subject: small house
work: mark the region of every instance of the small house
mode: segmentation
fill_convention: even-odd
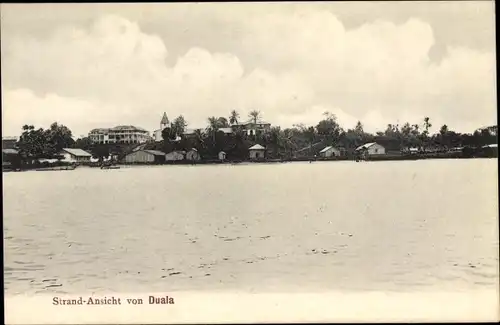
[[[331,157],[336,157],[340,156],[340,151],[339,149],[332,146],[328,146],[319,152],[320,157],[326,158]]]
[[[219,160],[223,161],[226,160],[226,156],[227,156],[225,152],[224,151],[220,151],[218,154],[218,156]]]
[[[370,143],[367,143],[355,149],[355,151],[359,153],[363,153],[369,156],[374,155],[384,155],[386,152],[385,148],[379,144],[374,142]]]
[[[186,154],[186,160],[192,161],[196,161],[201,159],[200,155],[197,149],[195,148],[191,148]]]
[[[498,145],[496,144],[488,144],[490,145],[486,145],[481,148],[482,152],[487,156],[496,157],[498,156]]]
[[[15,149],[17,144],[18,139],[17,137],[9,136],[7,137],[2,137],[2,149]]]
[[[2,149],[2,167],[5,168],[10,168],[14,166],[19,166],[20,164],[20,156],[18,151],[14,149]]]
[[[63,162],[80,163],[90,163],[90,162],[92,155],[89,153],[81,149],[75,148],[65,148],[60,151],[58,155],[63,157]]]
[[[163,163],[165,160],[165,153],[155,150],[137,150],[139,151],[135,151],[128,154],[124,157],[124,162],[127,163]]]
[[[173,151],[167,154],[166,153],[165,160],[168,161],[180,161],[185,159],[186,152],[184,151]]]
[[[249,155],[250,159],[260,159],[265,158],[265,156],[266,148],[262,146],[259,144],[255,144],[255,145],[249,148]]]

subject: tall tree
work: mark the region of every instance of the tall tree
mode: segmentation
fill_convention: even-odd
[[[309,143],[309,152],[311,156],[312,154],[313,144],[316,138],[316,132],[315,128],[311,126],[312,127],[308,127],[305,133],[306,138]]]
[[[444,125],[442,125],[439,132],[441,135],[445,135],[449,132],[448,127],[445,123]]]
[[[422,143],[426,148],[429,144],[429,130],[432,125],[430,122],[430,118],[428,117],[424,117],[424,130],[421,134],[421,141]]]
[[[429,117],[425,117],[424,120],[424,126],[426,134],[429,134],[429,130],[432,126],[431,122],[430,124],[430,119]]]
[[[208,118],[208,130],[212,137],[213,143],[215,147],[216,139],[216,134],[219,129],[219,119],[214,116]]]
[[[205,148],[204,136],[203,132],[199,129],[196,129],[194,132],[195,140],[194,138],[195,143],[195,147],[199,150],[203,148]]]
[[[183,116],[184,115],[180,115],[176,118],[175,118],[172,124],[172,129],[176,131],[175,132],[176,136],[182,136],[185,132],[185,130],[188,124]]]
[[[92,143],[89,137],[81,137],[83,138],[78,138],[75,142],[73,146],[74,148],[78,148],[84,150],[90,150],[92,146]]]
[[[229,117],[229,123],[233,124],[231,125],[238,124],[239,120],[239,114],[236,110],[232,110]]]
[[[249,114],[249,116],[254,124],[256,124],[259,119],[261,114],[260,111],[256,110],[252,110]]]
[[[32,125],[24,125],[22,128],[23,131],[18,141],[17,146],[22,157],[30,161],[40,158],[51,158],[49,155],[49,148],[45,130],[41,128],[37,129]]]
[[[60,125],[56,122],[54,122],[49,129],[45,130],[45,135],[47,143],[48,151],[48,155],[52,156],[57,154],[64,148],[72,147],[75,142],[72,137],[72,133],[70,129],[62,124]]]
[[[364,133],[364,129],[362,124],[361,121],[358,121],[354,129],[354,132],[359,135],[362,136]]]
[[[229,127],[229,125],[228,120],[224,117],[220,117],[217,119],[219,126],[219,128],[225,128]]]
[[[329,112],[323,112],[324,118],[317,124],[316,128],[318,135],[322,136],[329,141],[334,141],[338,140],[341,130],[341,129],[338,123],[335,115]]]
[[[412,128],[410,124],[411,123],[406,122],[402,127],[401,129],[401,133],[402,143],[404,147],[408,147],[411,146],[412,142],[411,138],[412,136]]]

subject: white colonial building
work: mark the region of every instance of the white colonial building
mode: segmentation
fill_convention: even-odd
[[[94,129],[89,132],[89,137],[92,143],[98,144],[123,143],[144,143],[150,141],[151,137],[148,131],[142,128],[130,125],[123,125],[110,128],[100,128]]]
[[[248,135],[255,135],[259,133],[265,133],[270,131],[271,129],[271,124],[267,122],[260,120],[256,121],[250,120],[248,121],[243,123],[237,124],[233,124],[231,127],[233,131],[240,130],[244,132]]]

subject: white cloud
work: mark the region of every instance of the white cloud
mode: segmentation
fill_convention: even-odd
[[[31,90],[25,89],[18,89],[10,91],[4,92],[3,98],[2,123],[3,134],[19,134],[23,125],[28,124],[37,127],[48,128],[52,122],[56,122],[64,124],[74,131],[74,136],[79,136],[84,132],[89,132],[88,128],[98,127],[101,121],[104,123],[114,123],[118,121],[126,122],[127,116],[120,117],[115,115],[117,108],[104,105],[101,103],[92,103],[88,101],[62,97],[56,94],[50,93],[42,97],[36,96]]]
[[[55,120],[75,128],[75,134],[85,133],[93,127],[120,123],[133,124],[154,130],[164,110],[170,118],[183,113],[191,126],[204,127],[207,116],[226,116],[232,108],[239,110],[243,118],[252,109],[259,109],[267,121],[287,127],[299,122],[316,124],[325,109],[335,112],[345,128],[353,127],[357,119],[361,120],[368,131],[383,130],[387,123],[419,122],[425,116],[463,131],[494,123],[496,118],[494,54],[465,48],[450,48],[446,57],[439,63],[431,62],[427,56],[434,43],[433,31],[428,23],[413,18],[400,25],[384,21],[369,22],[350,31],[330,12],[318,10],[297,10],[254,15],[242,21],[223,20],[240,31],[243,36],[231,53],[212,53],[205,49],[194,46],[170,66],[166,62],[168,51],[160,36],[144,33],[138,24],[118,16],[103,16],[86,29],[62,27],[46,39],[7,38],[3,45],[4,132],[17,132],[19,125],[32,121],[47,124]],[[241,53],[258,57],[262,67],[246,71]]]

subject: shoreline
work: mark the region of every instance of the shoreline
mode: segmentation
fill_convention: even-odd
[[[390,155],[373,156],[366,159],[355,160],[355,159],[346,157],[328,158],[307,158],[283,159],[272,159],[252,160],[236,161],[202,160],[193,162],[184,160],[182,161],[173,161],[161,163],[131,163],[133,164],[120,163],[113,165],[119,168],[106,168],[101,170],[111,170],[132,167],[162,166],[173,166],[186,165],[190,166],[203,165],[234,165],[267,164],[278,164],[300,162],[307,162],[311,163],[318,162],[337,162],[341,161],[346,162],[361,163],[372,162],[395,161],[409,161],[441,159],[498,159],[497,155],[474,157],[465,157],[461,155],[445,154],[440,155],[424,156],[412,156]],[[82,164],[73,169],[70,165],[49,166],[43,167],[39,166],[14,170],[15,169],[3,169],[3,172],[45,171],[69,171],[82,168],[87,169],[101,169],[100,166],[94,166],[86,164]]]

